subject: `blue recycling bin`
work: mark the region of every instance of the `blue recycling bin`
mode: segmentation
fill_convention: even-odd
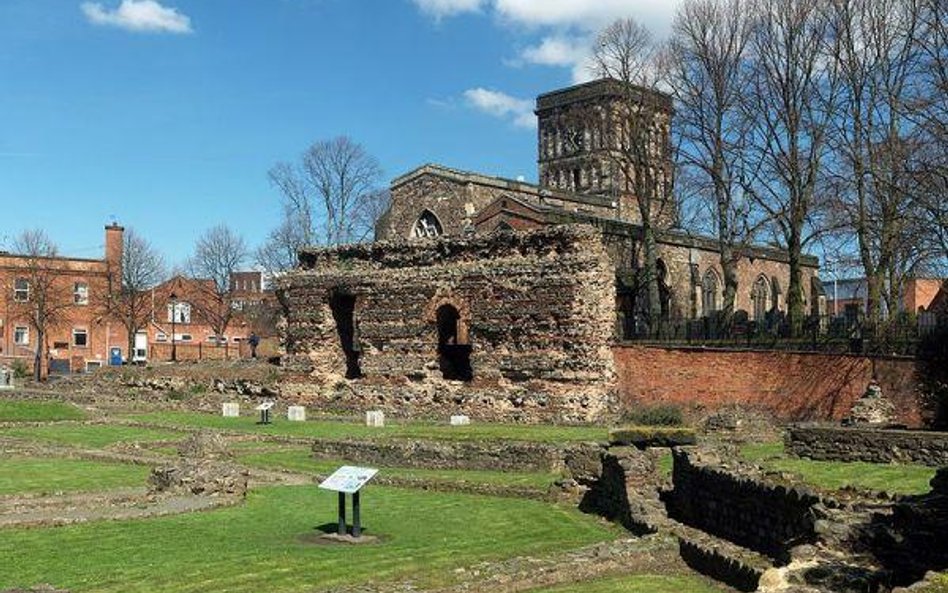
[[[109,361],[110,366],[121,366],[123,361],[122,360],[122,350],[119,346],[110,348]]]

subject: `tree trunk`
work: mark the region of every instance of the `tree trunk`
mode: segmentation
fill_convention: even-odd
[[[647,295],[649,335],[655,339],[661,336],[662,318],[661,303],[657,262],[657,245],[654,230],[649,223],[642,225],[645,262],[645,272]]]
[[[792,337],[797,337],[802,334],[803,320],[805,316],[803,296],[801,260],[802,246],[799,228],[792,228],[788,248],[789,275],[788,312],[790,331]]]

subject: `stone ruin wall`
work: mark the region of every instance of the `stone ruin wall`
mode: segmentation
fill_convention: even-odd
[[[281,280],[280,295],[285,314],[286,365],[298,378],[284,384],[283,393],[290,398],[326,410],[352,412],[379,408],[395,415],[445,418],[450,414],[464,414],[483,420],[587,422],[610,416],[614,410],[614,367],[610,346],[615,315],[614,273],[597,231],[588,227],[562,226],[532,232],[406,242],[386,242],[301,252],[301,269]],[[457,343],[470,346],[471,381],[445,380],[440,369],[438,311],[445,304],[459,313]],[[345,378],[348,362],[330,303],[333,292],[354,296],[355,345],[361,378]]]
[[[926,465],[934,467],[948,466],[948,432],[898,430],[869,427],[845,427],[822,425],[796,425],[788,427],[785,438],[786,450],[795,456],[828,461],[882,463],[902,463]]]

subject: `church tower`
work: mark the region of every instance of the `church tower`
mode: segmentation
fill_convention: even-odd
[[[537,100],[539,185],[545,188],[610,198],[614,204],[616,218],[634,223],[642,222],[636,194],[650,195],[653,222],[661,228],[676,224],[678,213],[672,193],[673,167],[671,154],[670,125],[673,110],[671,98],[666,94],[608,79],[602,79],[540,95]]]

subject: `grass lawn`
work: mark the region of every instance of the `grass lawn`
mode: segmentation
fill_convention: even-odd
[[[606,441],[608,434],[608,427],[537,425],[475,423],[467,426],[451,426],[447,424],[395,423],[388,419],[384,428],[368,427],[361,423],[327,420],[311,420],[304,422],[292,422],[278,418],[270,425],[257,425],[257,416],[244,416],[237,418],[226,418],[219,415],[176,412],[159,412],[128,416],[129,419],[152,423],[214,428],[224,430],[299,437],[381,439],[393,437],[405,437],[467,440],[490,439],[549,442],[580,441]]]
[[[72,420],[81,420],[86,418],[86,414],[78,408],[68,403],[56,401],[0,400],[0,422],[30,422]]]
[[[397,477],[453,482],[461,481],[509,486],[522,486],[546,488],[561,476],[555,473],[472,470],[434,470],[407,468],[381,468],[382,474]],[[244,464],[267,469],[285,469],[302,472],[329,474],[343,464],[359,464],[359,460],[317,460],[312,458],[310,450],[305,447],[288,447],[277,451],[255,452],[240,452],[237,456],[238,460]]]
[[[644,575],[624,576],[560,586],[552,588],[533,590],[529,593],[679,593],[683,592],[694,593],[718,593],[726,589],[716,587],[697,577],[687,576]]]
[[[446,582],[454,567],[517,555],[549,553],[613,538],[619,534],[616,528],[572,509],[529,500],[429,492],[369,486],[363,493],[362,514],[366,533],[383,536],[383,543],[361,546],[314,545],[300,540],[317,532],[314,527],[336,521],[336,495],[310,486],[261,488],[250,492],[245,505],[207,512],[143,520],[102,522],[47,529],[0,529],[0,556],[5,570],[0,571],[0,589],[46,582],[76,592],[167,593],[217,591],[236,593],[319,591],[346,584],[410,577],[426,587]]]
[[[876,464],[861,462],[843,462],[821,461],[791,457],[785,454],[783,443],[770,443],[747,445],[741,450],[745,458],[771,470],[796,474],[808,483],[821,488],[833,490],[849,486],[866,489],[903,494],[920,494],[930,491],[929,482],[934,475],[936,469],[924,466],[901,464]]]
[[[148,468],[137,466],[79,460],[21,457],[16,456],[0,459],[0,495],[53,492],[78,492],[107,490],[113,488],[132,486],[144,486],[149,472]]]
[[[51,426],[40,426],[0,429],[0,436],[15,437],[80,447],[97,448],[102,448],[119,442],[181,439],[185,436],[178,432],[163,430],[157,430],[115,425],[53,425]]]

